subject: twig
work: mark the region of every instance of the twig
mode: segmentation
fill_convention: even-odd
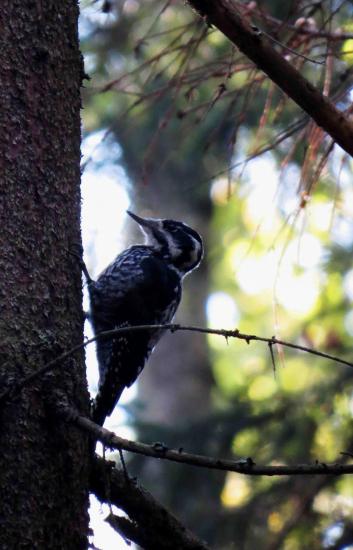
[[[273,344],[274,343],[270,342],[268,344],[271,358],[273,370],[274,377],[276,377],[276,366],[274,354],[273,349]]]
[[[127,484],[129,481],[129,476],[123,453],[122,449],[118,449],[120,460],[124,474],[126,482]]]
[[[254,25],[251,25],[252,30],[256,32],[259,36],[262,34],[268,38],[271,41],[276,44],[280,46],[287,51],[288,51],[294,55],[312,63],[322,65],[324,65],[325,61],[318,61],[308,57],[293,49],[289,47],[285,44],[284,43],[279,41],[263,30]]]
[[[119,450],[123,449],[127,451],[151,457],[195,466],[199,467],[224,471],[230,471],[253,476],[265,475],[269,476],[306,475],[340,475],[353,473],[353,464],[348,465],[337,463],[329,464],[318,462],[312,464],[280,465],[273,466],[265,465],[258,465],[250,458],[235,460],[215,458],[207,456],[188,453],[181,449],[170,449],[162,443],[155,443],[151,445],[122,438],[111,432],[99,426],[87,418],[78,414],[75,410],[62,404],[56,404],[56,413],[66,421],[70,422],[89,434],[95,439],[102,442],[105,446]]]
[[[185,326],[177,324],[164,324],[159,325],[141,325],[128,327],[124,327],[102,332],[80,344],[78,344],[62,354],[34,372],[12,387],[6,389],[0,396],[0,404],[20,393],[24,387],[30,384],[40,377],[62,364],[66,359],[95,341],[105,338],[112,338],[124,333],[130,333],[151,330],[168,330],[173,333],[179,331],[199,332],[198,333],[218,335],[227,339],[232,338],[243,340],[248,344],[252,341],[257,341],[264,342],[271,346],[277,344],[289,348],[294,349],[331,360],[333,361],[353,368],[353,363],[336,356],[307,347],[281,340],[274,337],[269,338],[250,334],[242,333],[237,329],[232,330],[218,329],[214,329],[192,326]]]

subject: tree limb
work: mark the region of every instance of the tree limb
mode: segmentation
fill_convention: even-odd
[[[128,538],[141,545],[147,550],[174,550],[179,547],[185,550],[208,550],[209,547],[184,526],[175,516],[154,499],[152,495],[138,485],[132,480],[127,481],[123,472],[117,469],[110,463],[96,456],[92,465],[90,481],[90,489],[101,502],[109,502],[124,510],[128,515],[131,521],[111,515],[106,520]]]
[[[189,4],[205,19],[207,23],[216,27],[226,36],[275,83],[294,101],[305,111],[309,114],[319,127],[323,128],[346,152],[353,156],[353,124],[327,98],[306,79],[279,53],[274,49],[269,40],[260,30],[252,26],[242,17],[234,4],[231,0],[188,0]]]
[[[203,455],[198,455],[186,452],[182,449],[170,449],[162,443],[155,443],[151,445],[122,438],[118,436],[113,432],[99,426],[87,418],[80,415],[73,409],[61,401],[55,405],[56,414],[66,421],[70,422],[91,435],[93,439],[101,442],[107,447],[130,452],[156,458],[210,469],[230,471],[253,476],[265,475],[269,476],[306,475],[340,475],[353,473],[353,464],[346,465],[339,462],[331,464],[317,462],[313,464],[281,465],[272,466],[268,465],[258,465],[250,458],[235,460],[214,458]]]

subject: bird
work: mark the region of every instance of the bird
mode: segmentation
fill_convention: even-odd
[[[137,223],[145,236],[145,243],[131,246],[119,254],[114,260],[98,277],[96,281],[90,279],[86,269],[87,284],[90,301],[89,317],[95,336],[104,331],[143,325],[158,325],[171,323],[180,302],[182,294],[182,283],[185,276],[200,265],[203,254],[203,242],[199,234],[185,223],[168,219],[143,218],[127,210],[128,215]],[[125,331],[112,337],[97,338],[96,349],[99,371],[98,392],[92,406],[92,420],[102,426],[117,404],[124,389],[132,385],[140,374],[151,353],[165,331],[159,328],[152,328],[147,330]]]

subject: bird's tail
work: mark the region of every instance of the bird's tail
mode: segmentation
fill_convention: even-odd
[[[92,406],[92,412],[91,416],[93,421],[102,427],[107,416],[110,416],[118,402],[124,389],[126,386],[122,383],[119,388],[114,387],[114,392],[111,391],[112,389],[110,385],[104,384],[100,387]]]

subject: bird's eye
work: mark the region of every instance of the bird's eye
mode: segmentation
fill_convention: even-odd
[[[165,228],[169,231],[169,232],[174,233],[178,231],[178,228],[172,225],[168,227]]]

